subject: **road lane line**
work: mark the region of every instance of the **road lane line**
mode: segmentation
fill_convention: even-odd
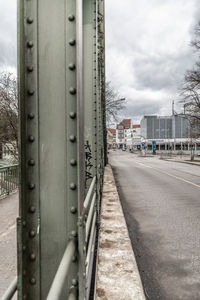
[[[135,162],[138,164],[144,166],[148,168],[154,169],[155,170],[163,174],[165,174],[169,176],[177,179],[181,181],[185,182],[194,186],[200,188],[200,185],[196,184],[192,182],[182,178],[175,175],[173,175],[167,172],[162,171],[159,169],[154,167],[148,166],[144,164],[137,161]]]

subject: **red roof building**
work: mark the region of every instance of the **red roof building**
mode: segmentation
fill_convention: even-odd
[[[119,123],[121,124],[117,124],[117,127],[116,127],[118,130],[118,126],[121,125],[123,125],[124,129],[130,129],[131,127],[131,119],[124,119]]]

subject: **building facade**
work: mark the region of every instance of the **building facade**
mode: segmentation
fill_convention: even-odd
[[[196,151],[199,149],[198,136],[196,136],[196,140],[192,139],[192,134],[193,130],[192,126],[187,119],[180,116],[173,115],[171,116],[144,116],[141,121],[141,142],[148,150],[152,150],[152,147],[155,147],[156,150],[161,150],[161,151],[165,150],[182,151],[189,151],[191,147],[195,147]]]
[[[132,120],[130,119],[126,119],[122,120],[118,125],[117,123],[116,130],[116,143],[118,148],[126,147],[127,141],[127,136],[132,126]]]

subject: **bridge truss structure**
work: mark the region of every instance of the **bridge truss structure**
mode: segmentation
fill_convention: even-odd
[[[21,156],[20,167],[20,208],[17,223],[18,249],[18,276],[17,281],[18,300],[36,300],[89,299],[91,290],[91,280],[95,265],[95,246],[97,239],[100,204],[104,167],[106,160],[105,86],[105,47],[104,0],[19,0],[18,15],[18,57],[20,112],[20,152]]]

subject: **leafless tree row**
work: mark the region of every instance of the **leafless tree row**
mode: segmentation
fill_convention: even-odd
[[[18,105],[17,82],[16,77],[12,73],[2,72],[0,75],[0,158],[2,158],[2,148],[7,149],[13,157],[17,160],[18,156],[17,146],[18,144]]]

